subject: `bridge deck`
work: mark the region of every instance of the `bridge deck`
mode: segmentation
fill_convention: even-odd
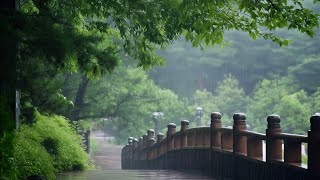
[[[59,174],[56,179],[63,180],[110,180],[161,180],[190,179],[194,180],[199,179],[212,179],[209,177],[198,175],[194,175],[194,173],[188,172],[184,172],[165,170],[121,170],[121,152],[122,146],[118,146],[108,143],[108,138],[103,138],[102,134],[92,133],[92,138],[95,138],[99,145],[99,149],[92,157],[95,162],[96,170],[91,170],[84,172]]]

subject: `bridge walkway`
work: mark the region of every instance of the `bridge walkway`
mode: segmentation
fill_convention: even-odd
[[[95,140],[98,144],[98,150],[92,156],[96,169],[78,173],[71,173],[59,174],[56,179],[63,180],[180,180],[184,179],[195,180],[199,179],[203,180],[212,178],[205,176],[200,175],[196,175],[192,173],[168,170],[121,170],[121,152],[122,146],[113,145],[109,143],[110,137],[107,137],[102,133],[93,132],[91,135]]]

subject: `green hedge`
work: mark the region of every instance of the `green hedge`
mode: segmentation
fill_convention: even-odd
[[[0,161],[1,165],[5,163],[9,165],[4,167],[1,166],[1,171],[0,179],[24,179],[31,175],[40,175],[48,179],[54,179],[57,172],[64,172],[74,170],[88,169],[89,157],[82,147],[82,141],[81,136],[77,135],[75,131],[63,117],[54,115],[52,116],[42,116],[37,111],[35,115],[36,119],[36,123],[29,125],[22,125],[19,131],[9,134],[5,134],[0,143],[0,147],[5,147],[12,143],[11,148],[0,148],[1,155],[5,155]]]

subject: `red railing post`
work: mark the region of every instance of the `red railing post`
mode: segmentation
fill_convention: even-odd
[[[138,147],[138,160],[142,160],[142,156],[143,144],[143,138],[141,137],[139,138]]]
[[[133,137],[129,137],[128,140],[128,146],[129,144],[128,149],[128,159],[129,169],[132,169],[133,167]]]
[[[220,129],[222,127],[221,118],[221,114],[218,112],[214,112],[212,113],[211,114],[211,122],[210,126],[211,132],[210,143],[210,147],[214,147],[221,148],[221,132],[217,130]]]
[[[126,144],[123,150],[123,167],[124,169],[128,169],[128,146],[130,145]]]
[[[162,150],[161,144],[160,144],[163,139],[164,139],[164,135],[162,133],[158,133],[157,136],[157,153],[156,157],[159,157],[162,153],[161,148]]]
[[[148,140],[155,137],[155,131],[153,129],[149,129],[147,132],[147,138]]]
[[[142,160],[146,160],[147,158],[147,150],[146,152],[148,140],[148,136],[149,135],[145,134],[141,137],[143,138],[142,143],[143,141],[142,152]]]
[[[317,113],[311,117],[310,120],[310,125],[311,123],[310,129],[308,132],[308,169],[309,179],[312,180],[319,180],[320,178],[320,113]]]
[[[149,129],[147,132],[147,147],[146,151],[147,155],[147,160],[150,160],[152,157],[152,150],[151,148],[155,142],[154,135],[155,137],[155,131],[153,129]]]
[[[189,121],[187,120],[182,120],[181,123],[181,130],[180,128],[181,135],[180,133],[181,141],[181,147],[187,147],[188,145],[187,134],[186,132],[189,127]]]
[[[138,143],[139,143],[137,139],[135,137],[133,140],[133,161],[134,161],[133,165],[136,170],[137,167],[137,163],[136,165],[138,158]]]
[[[174,152],[169,152],[174,149],[174,136],[176,129],[176,125],[173,123],[169,123],[167,126],[168,130],[167,131],[167,150],[166,163],[166,167],[164,168],[170,169],[174,167],[176,160],[174,154],[171,154]]]
[[[267,162],[271,162],[273,160],[281,160],[282,158],[282,140],[273,138],[274,135],[282,133],[282,130],[280,124],[281,120],[279,115],[269,115],[267,118],[268,125],[266,131],[266,160]]]
[[[245,114],[241,113],[235,113],[233,117],[234,122],[233,129],[233,152],[246,155],[247,153],[247,137],[245,136],[239,135],[238,131],[242,131],[247,129],[246,124],[246,118]]]
[[[143,134],[145,135],[142,135],[142,139],[143,143],[142,142],[143,146],[143,149],[147,147],[147,139],[148,135],[147,134]]]
[[[167,152],[173,149],[174,147],[174,141],[173,134],[175,133],[176,129],[176,125],[173,123],[169,123],[167,126],[168,130],[167,131]]]
[[[147,155],[147,159],[150,160],[153,158],[153,153],[152,149],[154,144],[155,144],[155,140],[152,136],[152,138],[148,139],[148,144]]]

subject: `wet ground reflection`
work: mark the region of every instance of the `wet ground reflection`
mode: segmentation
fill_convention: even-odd
[[[58,174],[56,179],[59,180],[171,180],[188,179],[193,180],[202,179],[212,179],[209,177],[198,175],[192,175],[191,173],[185,172],[174,171],[160,170],[92,170],[90,171],[82,172],[78,172],[62,174]]]

